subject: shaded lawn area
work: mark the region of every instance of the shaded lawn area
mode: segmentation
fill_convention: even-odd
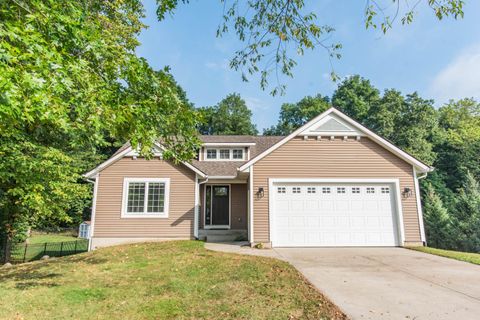
[[[480,265],[480,254],[474,253],[468,253],[464,252],[447,250],[439,249],[428,247],[414,247],[410,249],[440,256],[454,259]]]
[[[288,263],[274,259],[209,251],[204,248],[203,241],[176,241],[172,242],[138,244],[100,249],[96,251],[47,261],[34,262],[0,270],[0,318],[7,319],[178,319],[346,319],[345,315],[316,290]]]
[[[68,234],[57,234],[53,233],[47,234],[40,234],[34,233],[28,240],[29,244],[51,243],[54,242],[63,242],[74,241],[78,239],[72,235]]]

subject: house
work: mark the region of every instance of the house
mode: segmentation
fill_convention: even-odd
[[[162,159],[162,146],[158,143],[153,160],[142,159],[127,143],[109,159],[85,175],[94,183],[94,197],[91,228],[91,248],[137,241],[156,241],[170,239],[219,239],[223,236],[247,239],[253,245],[260,243],[266,246],[282,247],[327,246],[404,246],[425,244],[425,237],[418,181],[433,169],[332,107],[286,137],[256,136],[200,136],[203,142],[197,159],[177,164]]]

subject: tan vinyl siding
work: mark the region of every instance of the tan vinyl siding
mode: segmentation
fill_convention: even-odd
[[[231,184],[231,225],[231,229],[240,230],[247,230],[247,184]],[[200,221],[199,225],[201,229],[204,228],[204,204],[205,200],[204,195],[205,185],[200,185]]]
[[[264,187],[265,193],[263,198],[254,198],[254,242],[269,242],[269,219],[268,215],[269,209],[268,178],[391,178],[399,178],[401,191],[404,187],[415,188],[412,165],[404,161],[366,137],[362,137],[360,141],[355,141],[352,137],[343,142],[343,137],[338,137],[333,141],[324,138],[320,142],[312,138],[306,141],[298,137],[291,140],[258,162],[254,166],[254,191],[260,187]],[[402,207],[406,242],[421,242],[415,192],[408,198],[402,197],[401,202]]]
[[[183,165],[176,165],[156,158],[151,160],[123,158],[100,172],[100,176],[98,189],[94,230],[94,237],[108,238],[136,237],[143,238],[189,238],[193,237],[194,198],[195,182],[195,173]],[[169,218],[121,218],[123,185],[124,177],[137,178],[170,178]]]

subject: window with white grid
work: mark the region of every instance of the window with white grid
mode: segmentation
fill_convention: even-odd
[[[232,158],[236,160],[242,160],[243,158],[243,149],[233,149],[233,156]]]
[[[352,187],[352,194],[360,194],[360,188],[358,187]]]
[[[301,193],[301,188],[299,187],[293,187],[292,189],[292,193],[296,194]]]
[[[277,193],[281,194],[285,194],[286,192],[286,188],[284,187],[278,187],[277,189]]]
[[[166,178],[124,178],[124,197],[122,207],[122,217],[126,218],[131,217],[168,217],[168,209],[169,185],[170,179]]]
[[[345,194],[346,192],[346,188],[344,187],[337,187],[337,193],[340,194]]]
[[[381,187],[381,193],[384,194],[389,194],[390,192],[390,188],[388,187]]]
[[[314,187],[308,187],[307,189],[307,193],[312,194],[316,193],[316,188]]]
[[[327,194],[331,193],[331,188],[329,187],[323,187],[322,189],[322,193]]]
[[[220,149],[219,151],[220,159],[225,160],[231,159],[230,158],[230,149]]]

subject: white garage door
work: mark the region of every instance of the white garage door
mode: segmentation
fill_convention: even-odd
[[[387,184],[307,184],[292,184],[274,184],[272,192],[274,209],[272,215],[272,246],[364,246],[398,246],[397,216],[395,212],[393,185]]]

